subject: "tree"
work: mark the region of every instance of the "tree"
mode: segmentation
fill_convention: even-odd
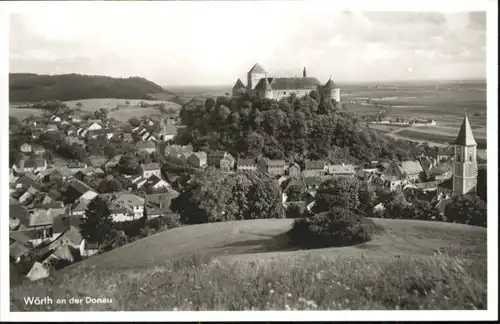
[[[92,243],[97,243],[98,248],[109,239],[112,233],[113,226],[113,222],[110,211],[106,202],[97,195],[89,204],[85,212],[85,217],[80,227],[80,232],[83,238]]]
[[[139,126],[139,120],[137,118],[133,117],[128,120],[128,121],[130,125],[134,128],[138,126]]]
[[[360,206],[359,195],[359,190],[361,186],[360,181],[355,178],[340,177],[324,181],[317,190],[314,211],[317,213],[329,211],[334,207],[338,207],[355,210]]]
[[[451,203],[446,206],[444,214],[447,220],[447,221],[457,223],[487,227],[487,208],[486,203],[477,197],[454,196]]]
[[[119,170],[123,173],[129,175],[134,175],[138,173],[139,163],[137,158],[134,153],[130,152],[128,152],[122,156],[117,166],[118,170]]]
[[[287,201],[298,201],[302,200],[302,196],[304,193],[303,187],[298,185],[291,185],[287,190],[287,197],[288,195]]]

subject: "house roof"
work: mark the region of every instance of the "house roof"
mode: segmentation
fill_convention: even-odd
[[[9,233],[9,237],[15,241],[23,245],[28,246],[29,244],[29,240],[30,240],[36,237],[36,231],[27,230],[25,231],[12,231]]]
[[[107,162],[108,159],[106,157],[100,156],[92,156],[88,158],[91,165],[91,166],[95,167],[99,167],[103,165]]]
[[[336,165],[329,165],[328,168],[330,173],[337,174],[355,174],[356,170],[355,172],[354,166],[350,165],[344,165],[338,164]]]
[[[252,73],[259,73],[263,74],[267,73],[262,67],[262,66],[257,63],[250,69],[251,70],[247,73],[251,74]]]
[[[151,141],[140,141],[136,143],[136,148],[150,149],[155,148],[156,148],[156,146],[155,142]]]
[[[477,145],[477,143],[475,140],[468,117],[466,114],[463,120],[463,121],[456,139],[454,143],[456,145],[468,146],[471,145]]]
[[[329,78],[329,80],[327,82],[324,86],[325,89],[331,89],[329,90],[337,88],[336,84],[333,82],[331,78]]]
[[[305,169],[308,170],[324,169],[326,162],[322,160],[314,161],[307,160],[306,162],[305,160]]]
[[[84,219],[80,216],[72,215],[57,215],[54,217],[53,226],[53,232],[56,233],[61,233],[65,231],[69,226],[72,226],[78,229],[83,220]]]
[[[90,202],[91,201],[85,200],[81,200],[83,201],[79,201],[72,209],[72,211],[78,212],[81,211],[85,211],[87,208]]]
[[[158,163],[149,163],[147,164],[141,164],[140,167],[142,171],[160,170],[160,167]]]
[[[73,255],[72,255],[71,251],[67,245],[61,245],[51,254],[54,256],[59,259],[73,261],[74,259]]]
[[[245,165],[254,166],[256,164],[254,160],[255,159],[238,159],[237,164],[238,165]]]
[[[315,90],[320,83],[317,78],[311,77],[302,78],[304,77],[297,77],[285,78],[264,78],[259,81],[256,87],[257,90],[268,90],[266,89],[280,90],[308,89]],[[268,89],[268,83],[270,87]]]
[[[83,239],[82,235],[81,235],[79,230],[77,227],[70,225],[66,230],[61,236],[59,236],[58,240],[66,240],[76,245],[79,245]]]
[[[44,159],[36,158],[32,158],[25,161],[24,167],[27,168],[39,168],[44,166],[46,161]]]
[[[286,163],[285,160],[273,160],[269,159],[265,158],[267,159],[263,159],[263,161],[267,166],[280,167],[284,167]]]
[[[245,87],[242,81],[238,78],[238,79],[233,87],[233,89],[244,89]]]
[[[208,155],[208,156],[213,157],[221,158],[225,156],[228,153],[224,151],[216,151],[214,152],[213,152],[209,154]]]
[[[304,183],[306,186],[310,186],[314,185],[318,186],[319,185],[323,182],[323,179],[320,177],[305,177],[304,179]]]
[[[9,253],[11,257],[17,258],[30,251],[29,250],[26,246],[25,246],[17,242],[12,243],[9,248]]]
[[[114,203],[121,203],[125,205],[134,206],[140,206],[144,205],[144,198],[138,196],[134,194],[128,193],[126,193],[121,195],[114,200]]]
[[[68,162],[67,166],[70,168],[84,168],[88,165],[86,163],[79,161],[71,161],[73,162]]]
[[[438,186],[439,187],[446,189],[452,190],[453,188],[453,178],[450,178],[440,183]]]
[[[167,146],[165,149],[165,154],[168,155],[172,154],[175,155],[184,152],[192,153],[193,151],[193,147],[190,145],[183,146],[177,145],[170,145],[172,146]]]
[[[24,186],[24,187],[28,187],[34,185],[36,182],[36,180],[34,180],[29,177],[25,175],[23,175],[19,177],[15,182],[16,185],[20,184]]]
[[[48,276],[50,272],[47,266],[39,262],[35,262],[29,272],[26,276],[31,280],[35,280],[47,277]]]
[[[56,167],[55,172],[59,173],[61,176],[65,177],[69,177],[73,176],[73,171],[66,166],[62,166],[64,167]]]
[[[442,165],[435,166],[430,169],[430,174],[435,175],[439,175],[452,171],[452,166],[448,164],[440,164]]]
[[[88,191],[94,191],[94,192],[96,191],[83,182],[79,180],[75,179],[73,179],[69,185],[69,186],[75,190],[81,195],[82,195]]]
[[[404,161],[397,165],[401,168],[400,169],[404,175],[414,175],[419,174],[424,171],[423,170],[421,164],[417,161]]]
[[[440,182],[438,181],[433,181],[429,182],[423,182],[414,184],[416,188],[423,189],[437,188]]]
[[[198,157],[198,159],[203,160],[207,160],[207,153],[205,152],[195,152],[191,154],[194,155]]]

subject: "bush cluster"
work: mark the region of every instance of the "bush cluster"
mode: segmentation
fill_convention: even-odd
[[[315,248],[345,246],[359,244],[371,240],[373,234],[379,232],[383,229],[378,226],[371,220],[353,211],[344,208],[336,207],[331,210],[313,215],[307,218],[297,219],[289,233],[290,241],[295,245],[302,248]]]

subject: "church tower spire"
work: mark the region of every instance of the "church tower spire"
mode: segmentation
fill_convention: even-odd
[[[477,177],[477,162],[476,158],[477,154],[477,143],[474,137],[473,133],[467,114],[467,109],[464,113],[464,118],[456,139],[454,143],[455,147],[455,158],[453,170],[453,190],[452,195],[463,195],[475,192]]]
[[[306,78],[307,76],[306,67],[304,67],[303,72],[303,77]]]

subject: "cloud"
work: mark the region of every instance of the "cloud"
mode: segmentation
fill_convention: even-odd
[[[136,4],[104,5],[97,11],[94,6],[77,5],[52,5],[10,15],[10,72],[26,72],[50,74],[67,73],[100,74],[122,77],[137,75],[145,77],[161,84],[231,84],[238,77],[244,80],[246,72],[255,62],[259,62],[273,75],[300,75],[303,67],[307,66],[308,73],[325,82],[330,75],[338,82],[343,82],[400,79],[485,77],[486,16],[484,12],[445,13],[429,12],[372,12],[338,11],[331,5],[317,3],[313,6],[298,2],[262,2],[257,6],[251,2],[236,3],[196,2],[169,2]]]

